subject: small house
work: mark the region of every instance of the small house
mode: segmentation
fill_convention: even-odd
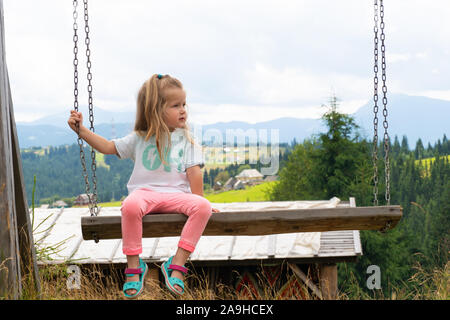
[[[262,181],[264,176],[257,170],[255,169],[244,169],[240,174],[235,177],[239,180],[240,180],[245,183],[251,183],[260,182]]]
[[[234,185],[237,181],[238,180],[234,177],[229,178],[225,183],[223,188],[225,190],[223,191],[228,191],[233,189]]]
[[[218,190],[222,189],[222,183],[220,181],[216,181],[216,183],[214,183],[213,191],[214,189],[214,191],[218,191]]]
[[[236,190],[241,190],[245,189],[245,185],[244,182],[240,181],[242,180],[237,180],[235,184],[233,185],[233,189]]]
[[[75,205],[81,206],[90,204],[89,203],[89,198],[87,194],[81,194],[77,196],[73,203]],[[93,196],[93,194],[90,194],[91,199]]]

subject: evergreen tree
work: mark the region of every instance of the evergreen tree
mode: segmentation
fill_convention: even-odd
[[[406,153],[410,151],[409,150],[408,140],[406,136],[403,136],[401,144],[401,151],[402,153]]]
[[[416,141],[416,146],[414,151],[415,157],[416,159],[420,159],[424,158],[424,154],[425,150],[421,139],[419,138],[417,142]]]
[[[320,134],[315,138],[305,140],[303,144],[296,145],[286,164],[280,172],[280,181],[271,191],[270,198],[274,200],[328,199],[336,196],[346,200],[354,191],[363,199],[356,199],[366,204],[369,196],[368,192],[370,185],[370,170],[368,144],[360,140],[357,131],[358,127],[352,117],[338,112],[336,98],[332,97],[329,109],[322,117],[328,132]]]

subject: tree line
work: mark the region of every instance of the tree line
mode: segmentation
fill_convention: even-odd
[[[26,191],[29,205],[31,207],[31,196],[33,188],[34,176],[36,176],[36,183],[34,195],[35,205],[50,204],[57,200],[64,200],[70,207],[78,194],[86,193],[80,158],[80,149],[78,144],[73,144],[46,148],[36,147],[25,150],[21,150],[21,154]],[[103,155],[104,163],[107,167],[101,165],[97,162],[96,170],[97,184],[97,191],[99,202],[107,202],[120,200],[127,196],[128,192],[126,186],[134,165],[131,159],[120,159],[114,155]],[[208,168],[207,165],[203,171],[203,179],[205,192],[211,190],[217,181],[225,182],[230,177],[238,175],[242,170],[252,168],[259,170],[264,166],[259,161],[255,164],[232,163],[224,168]],[[280,153],[279,162],[281,168],[286,161],[293,144],[279,144],[285,151]],[[88,177],[92,182],[90,147],[84,148]],[[91,192],[93,187],[91,182]]]

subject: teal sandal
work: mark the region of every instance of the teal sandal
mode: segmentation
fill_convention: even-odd
[[[144,281],[146,274],[148,270],[147,264],[145,263],[140,259],[139,258],[140,266],[138,269],[128,268],[125,271],[126,276],[129,277],[139,274],[139,281],[129,282],[125,282],[123,286],[123,292],[125,297],[129,299],[133,299],[137,297],[137,296],[141,294],[144,288]],[[136,293],[132,295],[127,294],[126,291],[132,289],[136,290]]]
[[[161,265],[161,269],[165,279],[165,283],[167,288],[173,293],[177,294],[178,295],[182,295],[184,292],[184,282],[180,279],[173,277],[171,277],[172,271],[175,270],[179,271],[185,274],[189,271],[184,266],[174,265],[172,263],[173,256]],[[179,291],[173,286],[177,285],[182,288],[181,292]]]

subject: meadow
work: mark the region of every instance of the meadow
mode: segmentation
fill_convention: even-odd
[[[204,197],[213,203],[220,203],[243,202],[268,201],[270,200],[267,195],[267,191],[271,189],[277,182],[275,181],[262,183],[254,186],[247,186],[245,189],[241,190],[219,191],[215,192],[214,191],[207,193],[205,191]],[[121,207],[121,201],[113,201],[111,202],[103,202],[98,204],[99,206],[104,207]],[[76,207],[81,207],[79,206],[73,206]]]
[[[41,288],[40,294],[34,289],[33,282],[28,278],[22,278],[22,300],[121,300],[125,299],[121,289],[124,281],[123,268],[114,266],[106,272],[99,266],[82,267],[79,286],[75,287],[67,285],[71,280],[71,275],[68,270],[69,264],[39,265],[39,276]],[[256,297],[249,294],[251,288],[245,288],[238,293],[233,287],[219,283],[213,285],[207,281],[208,277],[201,273],[192,272],[186,279],[187,286],[185,294],[181,297],[172,295],[165,287],[163,282],[155,280],[147,276],[145,282],[145,290],[136,300],[265,300],[296,299],[296,296],[280,298],[280,292],[272,287],[264,274],[256,274],[261,293]],[[435,269],[429,272],[424,270],[420,265],[415,266],[415,274],[406,281],[415,285],[412,292],[400,287],[391,286],[392,290],[389,296],[385,296],[381,290],[372,290],[368,292],[361,288],[354,276],[349,277],[350,288],[346,291],[338,291],[337,300],[449,300],[449,284],[450,262],[441,269]],[[303,299],[317,301],[318,297],[308,291],[306,285],[300,281]],[[6,296],[2,296],[0,300],[10,298]],[[288,277],[295,277],[295,274],[289,274]],[[4,267],[0,265],[0,269]]]

